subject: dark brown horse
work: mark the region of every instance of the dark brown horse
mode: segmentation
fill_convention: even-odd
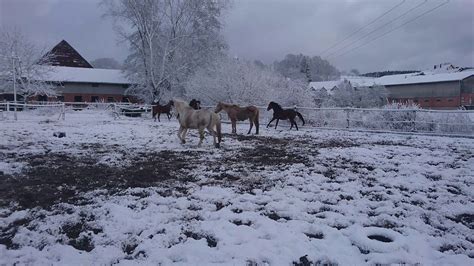
[[[200,110],[201,108],[201,102],[195,99],[192,99],[189,104],[189,106],[193,108],[195,110]],[[177,119],[179,119],[179,115],[180,116],[178,112],[177,117]]]
[[[227,113],[230,120],[232,124],[232,133],[236,133],[236,121],[243,121],[248,119],[250,122],[250,126],[249,130],[247,134],[250,134],[253,126],[255,123],[256,134],[259,134],[259,111],[257,107],[253,106],[241,107],[237,105],[230,104],[219,102],[215,109],[215,113],[218,113],[223,110]]]
[[[152,108],[152,116],[156,122],[156,116],[158,116],[158,121],[160,121],[160,115],[163,113],[165,113],[170,121],[171,116],[172,118],[171,111],[171,106],[173,105],[173,101],[169,101],[166,105],[161,105],[158,103],[154,106]]]
[[[201,109],[201,102],[195,99],[192,99],[189,104],[189,106],[191,106],[194,110],[198,110]]]
[[[283,109],[278,103],[274,102],[270,102],[267,108],[267,111],[273,109],[274,112],[271,121],[268,123],[267,128],[270,126],[271,122],[273,122],[276,118],[276,123],[275,128],[276,130],[279,120],[290,120],[291,125],[290,129],[292,129],[294,125],[298,131],[298,127],[295,121],[296,116],[298,116],[302,121],[304,126],[305,122],[302,115],[298,112],[292,109]]]

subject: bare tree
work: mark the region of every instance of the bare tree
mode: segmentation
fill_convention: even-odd
[[[131,53],[125,61],[125,70],[129,78],[134,85],[130,87],[128,93],[135,95],[147,101],[153,100],[158,101],[169,94],[178,93],[186,79],[194,70],[196,66],[204,64],[212,55],[226,47],[220,33],[221,24],[219,20],[222,10],[226,5],[226,1],[204,0],[145,0],[141,1],[129,0],[103,0],[102,4],[107,8],[105,15],[114,18],[116,29],[123,39],[129,44]]]
[[[13,30],[0,30],[0,91],[7,92],[13,92],[13,81],[16,80],[17,89],[17,93],[25,97],[40,95],[45,95],[49,96],[56,95],[55,85],[47,81],[47,76],[52,70],[50,67],[42,66],[42,64],[47,64],[51,58],[49,55],[45,55],[45,50],[40,48],[35,44],[30,41],[17,29]]]

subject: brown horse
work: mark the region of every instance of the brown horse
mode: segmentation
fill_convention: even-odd
[[[172,118],[171,111],[171,106],[173,105],[173,101],[169,101],[166,105],[160,105],[158,102],[157,105],[152,107],[152,116],[156,122],[156,117],[158,114],[158,121],[160,121],[160,115],[163,113],[165,113],[170,121],[171,116]]]
[[[232,124],[232,133],[236,133],[236,121],[243,121],[249,118],[250,126],[249,130],[247,134],[250,134],[253,126],[255,123],[256,133],[258,136],[259,132],[259,109],[255,106],[240,107],[237,105],[230,104],[219,102],[215,109],[215,113],[219,113],[223,110],[227,113],[230,120]]]

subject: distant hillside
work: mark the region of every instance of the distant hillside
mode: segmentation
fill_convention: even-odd
[[[382,77],[388,75],[406,74],[419,72],[421,71],[413,70],[410,70],[406,71],[390,71],[374,72],[366,73],[361,75],[361,76],[378,78],[378,77]]]

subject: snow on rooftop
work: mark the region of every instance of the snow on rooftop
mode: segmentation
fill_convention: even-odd
[[[414,73],[393,75],[389,75],[377,78],[373,78],[360,76],[343,76],[338,80],[331,81],[313,82],[310,83],[309,87],[317,90],[324,88],[329,91],[340,84],[345,80],[349,81],[353,87],[364,87],[373,86],[377,84],[385,86],[401,85],[412,84],[427,83],[440,82],[459,81],[474,75],[474,70],[467,70],[459,72],[453,72],[443,73],[426,71]]]
[[[459,81],[471,76],[474,75],[474,70],[467,70],[462,72],[442,73],[434,73],[424,72],[424,74],[419,73],[417,74],[412,74],[390,75],[381,77],[376,79],[376,83],[387,86],[392,85],[414,84],[423,83],[443,82],[454,81]]]
[[[121,70],[109,69],[85,68],[72,67],[54,66],[44,66],[45,68],[49,68],[51,71],[46,74],[44,79],[47,81],[56,82],[68,82],[91,83],[97,83],[120,84],[130,84],[130,83]]]
[[[325,89],[328,91],[332,90],[333,88],[338,86],[339,84],[343,82],[343,80],[336,80],[334,81],[328,81],[314,82],[310,82],[310,88],[312,88],[316,90]]]

